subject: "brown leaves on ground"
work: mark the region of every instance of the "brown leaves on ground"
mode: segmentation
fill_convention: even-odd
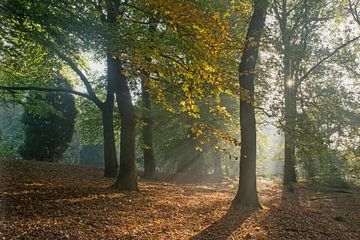
[[[260,198],[265,208],[261,210],[249,210],[230,208],[231,201],[236,191],[235,187],[224,184],[180,185],[165,183],[140,182],[140,192],[133,193],[117,192],[109,188],[113,180],[103,178],[101,170],[85,167],[63,166],[50,163],[43,163],[32,161],[0,160],[0,239],[360,239],[360,197],[358,193],[322,192],[299,185],[294,193],[283,193],[279,185],[272,182],[261,182],[259,188]]]

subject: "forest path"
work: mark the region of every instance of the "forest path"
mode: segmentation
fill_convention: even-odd
[[[201,239],[360,239],[360,194],[353,192],[324,192],[301,185],[298,186],[294,193],[284,193],[279,184],[267,181],[259,181],[259,193],[264,209],[255,211],[230,208],[231,201],[236,192],[236,185],[222,184],[177,184],[157,182],[140,182],[140,192],[132,193],[116,192],[109,188],[114,180],[102,178],[102,170],[87,167],[58,165],[50,163],[1,159],[0,164],[0,239]]]

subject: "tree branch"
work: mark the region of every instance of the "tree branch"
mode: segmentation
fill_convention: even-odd
[[[13,93],[17,91],[31,91],[50,92],[58,92],[67,93],[79,96],[86,98],[91,101],[95,103],[98,107],[102,107],[96,104],[96,100],[94,99],[89,95],[81,92],[66,88],[49,88],[45,87],[25,86],[6,86],[0,85],[0,90],[3,90]]]
[[[357,8],[357,4],[360,2],[358,1],[357,0],[353,7],[351,0],[347,1],[349,2],[349,5],[350,11],[355,21],[359,24],[360,24],[360,19],[359,14]]]
[[[71,67],[71,68],[79,77],[84,84],[89,95],[94,103],[99,107],[103,105],[103,103],[96,95],[88,79],[73,60],[60,51],[54,43],[48,40],[46,40],[42,39],[37,36],[35,36],[30,32],[33,36],[36,41],[37,41],[45,47],[51,52],[52,52],[65,62],[67,64]]]
[[[127,2],[122,4],[128,7],[132,8],[138,11],[143,12],[143,13],[148,15],[153,16],[153,13],[152,13],[141,8],[134,5],[132,5]]]
[[[103,103],[99,100],[94,91],[90,83],[90,82],[80,69],[78,67],[72,59],[68,57],[57,49],[58,48],[52,48],[52,49],[55,53],[57,55],[71,67],[74,72],[78,75],[84,84],[88,93],[92,100],[97,106],[101,106]]]
[[[332,52],[328,55],[319,61],[306,72],[299,80],[297,84],[299,85],[317,68],[322,64],[333,56],[342,49],[354,42],[360,39],[360,36],[358,36],[344,43],[338,47]]]
[[[165,54],[160,53],[159,56],[163,57],[164,58],[169,59],[173,61],[186,70],[186,71],[191,72],[189,68],[184,64],[186,63],[180,62],[182,61],[175,58],[176,57],[169,56]]]

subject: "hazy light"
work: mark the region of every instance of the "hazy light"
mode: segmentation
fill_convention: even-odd
[[[101,61],[97,60],[99,61],[90,61],[89,63],[90,67],[89,65],[91,71],[96,74],[101,74],[99,75],[105,74],[106,70],[106,65],[105,61]]]
[[[289,79],[286,83],[287,86],[289,87],[293,87],[294,85],[294,81],[290,80]]]

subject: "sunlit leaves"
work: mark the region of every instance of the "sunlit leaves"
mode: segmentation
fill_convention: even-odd
[[[143,69],[150,73],[151,87],[157,100],[163,103],[168,99],[175,96],[181,99],[178,106],[180,111],[186,112],[192,117],[199,118],[198,101],[202,99],[207,95],[213,95],[218,105],[220,101],[220,94],[233,86],[237,81],[235,59],[240,47],[232,37],[230,30],[230,23],[225,15],[231,10],[224,5],[222,12],[213,10],[210,2],[206,4],[187,1],[145,1],[147,2],[135,1],[138,5],[146,7],[146,12],[154,15],[149,17],[144,14],[143,21],[155,21],[156,31],[147,31],[148,37],[140,40],[140,46],[135,49],[135,54],[132,62],[136,69]],[[162,92],[164,88],[168,90],[166,94]],[[141,74],[140,77],[147,77]],[[136,75],[136,71],[131,73]]]

